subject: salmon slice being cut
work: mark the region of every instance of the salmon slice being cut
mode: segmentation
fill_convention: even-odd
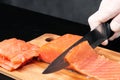
[[[85,74],[89,76],[89,77],[93,77],[99,80],[120,80],[120,62],[117,62],[105,57],[100,55],[96,53],[94,49],[91,47],[87,41],[85,41],[81,43],[69,51],[67,55],[65,56],[65,60],[70,64],[69,69],[71,69],[77,71],[77,72]],[[39,57],[44,61],[50,63],[57,57],[65,50],[75,42],[79,39],[81,38],[81,36],[70,34],[66,34],[62,36],[42,46],[40,50],[40,53]]]
[[[37,57],[39,54],[39,49],[40,49],[39,47],[28,42],[25,42],[25,41],[14,38],[10,38],[12,39],[7,39],[0,42],[0,66],[6,69],[7,70],[11,71],[16,69],[20,67],[22,65],[26,63],[31,59],[34,57]]]
[[[65,56],[65,60],[70,64],[70,69],[72,69],[76,71],[87,75],[95,78],[99,80],[120,80],[120,62],[117,62],[110,59],[106,58],[105,57],[98,54],[96,54],[96,52],[92,49],[87,41],[85,41],[83,42],[77,46],[70,50],[70,52]]]
[[[41,46],[40,51],[40,56],[39,54],[40,59],[41,59],[46,62],[49,63],[50,63],[57,57],[65,50],[69,47],[75,42],[82,37],[79,36],[77,35],[64,34],[66,35],[59,37],[56,39],[50,42],[45,44],[46,45]]]
[[[93,77],[99,80],[120,80],[120,63],[115,61],[109,60],[111,59],[105,58],[105,57],[98,54],[96,54],[96,52],[92,49],[87,41],[85,41],[83,42],[77,46],[70,50],[70,52],[65,56],[65,60],[70,64],[70,69],[72,69],[76,71],[87,75],[91,77]]]

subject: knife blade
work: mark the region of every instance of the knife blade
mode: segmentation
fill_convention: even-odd
[[[55,72],[67,67],[68,65],[69,67],[69,63],[64,60],[65,55],[74,47],[78,45],[80,43],[86,40],[88,41],[92,48],[94,48],[98,46],[100,44],[105,40],[111,36],[112,36],[114,32],[112,32],[111,28],[110,30],[110,26],[109,22],[105,22],[107,23],[104,23],[95,28],[94,30],[88,33],[84,36],[83,37],[83,38],[74,43],[74,44],[67,49],[59,56],[43,71],[43,75],[44,74]]]

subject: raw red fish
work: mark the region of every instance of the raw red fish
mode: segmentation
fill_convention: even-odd
[[[39,54],[40,59],[41,59],[46,62],[49,63],[50,63],[57,57],[66,49],[69,47],[75,42],[79,39],[81,38],[81,37],[77,35],[66,34],[63,36],[59,37],[56,39],[48,43],[47,43],[40,48],[40,56]]]
[[[102,56],[98,54],[96,54],[96,52],[92,49],[87,41],[85,41],[83,42],[77,46],[72,49],[69,53],[69,54],[66,55],[65,60],[69,62],[70,66],[70,68],[81,73],[85,74],[89,76],[94,77],[99,80],[120,80],[120,63],[109,59],[104,57],[105,56]]]
[[[10,38],[12,39],[7,39],[2,41],[1,43],[0,41],[0,66],[6,69],[7,70],[11,71],[16,69],[20,67],[20,66],[25,64],[26,63],[31,59],[34,57],[37,57],[39,54],[39,49],[40,49],[39,47],[28,42],[25,42],[25,41],[14,38]]]
[[[77,46],[70,50],[70,52],[65,56],[65,60],[70,64],[69,68],[76,71],[87,75],[91,77],[93,77],[99,80],[120,80],[120,63],[109,59],[105,57],[98,54],[96,54],[95,50],[92,48],[91,47],[87,41],[85,41],[81,43]],[[51,63],[51,61],[52,61],[71,45],[76,41],[82,37],[80,36],[79,36],[71,34],[66,34],[62,36],[42,46],[40,50],[40,55],[39,55],[42,60],[46,62]]]

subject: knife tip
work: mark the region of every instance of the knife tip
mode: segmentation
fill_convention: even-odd
[[[46,70],[41,73],[43,74],[47,74],[48,72]]]
[[[49,69],[47,69],[43,71],[42,74],[46,74],[51,73],[47,70]]]
[[[56,61],[50,64],[42,73],[42,74],[46,74],[56,72],[59,70],[60,70],[70,65],[69,64],[69,63],[61,59],[56,60],[58,61],[58,60],[60,61],[56,63]]]
[[[53,67],[52,67],[49,65],[42,73],[42,74],[46,74],[54,72],[53,71]]]

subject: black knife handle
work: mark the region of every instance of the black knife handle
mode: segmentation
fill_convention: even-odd
[[[111,30],[110,25],[111,20],[108,21],[102,24],[106,29],[105,28],[106,31],[106,35],[108,39],[110,37],[115,33]]]

